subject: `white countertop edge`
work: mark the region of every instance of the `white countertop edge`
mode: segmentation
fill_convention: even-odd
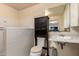
[[[75,40],[64,41],[60,40],[51,40],[55,42],[59,42],[70,43],[78,43],[79,45],[79,41]]]

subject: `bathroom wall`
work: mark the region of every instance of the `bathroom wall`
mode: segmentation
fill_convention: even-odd
[[[10,28],[6,28],[6,55],[9,56],[29,56],[30,52],[30,50],[33,46],[34,44],[33,40],[34,42],[34,38],[33,29],[29,29],[20,27],[8,27]]]
[[[0,2],[0,57],[1,55],[4,56],[6,51],[5,48],[6,50],[6,45],[5,44],[7,40],[4,38],[6,38],[5,35],[5,30],[1,27],[14,27],[19,26],[19,25],[18,21],[19,23],[18,18],[18,11],[4,4],[1,4]]]
[[[14,27],[19,26],[18,11],[4,4],[1,4],[0,2],[0,27]]]
[[[59,27],[60,31],[64,31],[64,19],[63,15],[59,15],[61,16],[54,16],[50,17],[49,21],[50,20],[57,20],[59,24]]]
[[[46,3],[40,3],[42,4],[38,4],[34,6],[24,9],[19,12],[20,14],[21,26],[29,28],[34,28],[34,18],[36,17],[45,16],[45,9],[50,8],[51,8],[62,5],[65,3],[61,4],[63,3],[58,3],[52,4],[54,3],[50,3],[44,4]]]
[[[3,31],[0,30],[0,57],[1,55],[14,56],[24,56],[29,55],[31,47],[33,46],[33,36],[34,38],[33,33],[33,29],[31,29],[20,27],[21,25],[20,24],[19,11],[15,9],[4,4],[1,4],[0,2],[0,27],[2,27],[6,28],[6,35],[5,33],[6,36],[3,35]],[[8,27],[10,28],[7,28]],[[19,27],[21,28],[18,28]]]

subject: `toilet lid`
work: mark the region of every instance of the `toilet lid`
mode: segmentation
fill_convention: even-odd
[[[41,50],[43,49],[37,46],[35,46],[31,48],[31,52],[35,52],[35,53],[43,51]]]

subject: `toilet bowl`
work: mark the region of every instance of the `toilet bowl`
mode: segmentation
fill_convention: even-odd
[[[35,47],[32,47],[30,52],[30,56],[41,56],[42,50],[42,48],[37,46],[33,46]]]

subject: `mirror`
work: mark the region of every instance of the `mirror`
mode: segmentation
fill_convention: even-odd
[[[70,4],[64,4],[56,7],[45,9],[45,15],[49,17],[49,31],[61,32],[65,31],[66,32],[70,31]]]

